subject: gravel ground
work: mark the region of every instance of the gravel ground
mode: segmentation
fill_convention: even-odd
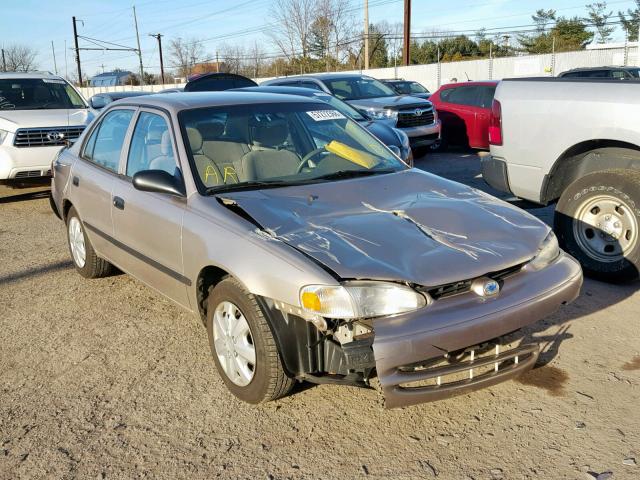
[[[125,274],[87,282],[73,271],[66,245],[64,225],[52,215],[46,196],[36,191],[0,191],[0,207],[0,479],[31,478],[377,478],[510,479],[533,478],[555,479],[640,478],[640,343],[638,339],[640,296],[638,285],[614,286],[586,280],[580,299],[526,332],[543,343],[544,350],[537,368],[518,380],[449,400],[397,410],[385,410],[378,391],[334,386],[305,386],[280,401],[256,407],[243,404],[228,393],[216,373],[201,322]],[[417,162],[417,166],[484,189],[477,155],[461,152],[433,155]],[[550,209],[532,209],[535,214],[548,221]]]

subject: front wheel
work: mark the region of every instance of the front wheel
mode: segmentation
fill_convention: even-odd
[[[255,297],[247,291],[238,281],[228,276],[212,289],[207,300],[207,329],[211,351],[218,371],[228,389],[237,397],[246,402],[255,404],[277,399],[288,394],[295,382],[285,373],[276,344],[269,325]]]
[[[98,256],[93,248],[85,231],[84,226],[75,208],[71,207],[66,217],[67,227],[67,233],[69,249],[76,271],[85,278],[99,278],[109,275],[112,271],[112,265],[107,261]]]
[[[616,169],[592,173],[573,182],[563,193],[557,205],[555,215],[555,229],[561,246],[581,263],[586,274],[594,278],[606,281],[630,281],[638,278],[640,269],[640,172]]]

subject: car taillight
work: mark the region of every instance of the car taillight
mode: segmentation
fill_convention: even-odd
[[[489,125],[489,143],[493,145],[503,145],[502,130],[502,120],[501,105],[498,100],[494,99],[492,105],[490,120]]]

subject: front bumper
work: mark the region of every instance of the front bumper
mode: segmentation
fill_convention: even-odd
[[[398,128],[402,131],[409,137],[411,147],[413,148],[427,146],[431,145],[439,139],[441,134],[441,123],[439,119],[432,124],[408,128]]]
[[[0,180],[4,180],[21,181],[30,179],[46,177],[51,175],[50,169],[53,159],[63,146],[37,147],[23,147],[19,148],[11,145],[4,145],[0,147]]]
[[[517,376],[533,366],[538,356],[537,345],[525,345],[506,352],[497,352],[495,356],[473,359],[466,363],[428,369],[415,367],[476,345],[480,345],[531,324],[551,314],[562,305],[571,302],[578,296],[582,282],[582,272],[578,262],[564,253],[547,268],[536,272],[528,270],[526,266],[518,273],[505,279],[501,292],[495,298],[482,298],[470,292],[438,300],[426,309],[403,315],[375,320],[373,325],[375,333],[373,346],[377,373],[385,398],[386,407],[393,408],[442,399],[492,385]],[[424,385],[425,382],[433,378],[498,364],[502,365],[477,376],[472,375],[455,382]]]
[[[482,177],[488,185],[497,190],[504,192],[511,193],[509,184],[507,167],[506,163],[503,159],[490,155],[481,158],[481,169]]]

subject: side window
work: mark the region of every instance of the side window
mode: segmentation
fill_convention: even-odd
[[[308,81],[301,81],[299,86],[301,87],[313,89],[320,91],[323,91],[319,85],[314,82]]]
[[[143,170],[163,170],[172,175],[176,174],[176,166],[171,133],[163,116],[147,112],[141,112],[136,123],[132,138],[127,161],[126,175],[131,177],[136,173]]]
[[[118,167],[126,133],[133,115],[133,110],[118,109],[107,113],[101,121],[100,125],[93,131],[84,148],[83,157],[92,162],[114,172],[118,172]]]
[[[611,71],[610,72],[610,76],[615,79],[620,79],[631,78],[630,74],[629,76],[625,75],[626,72],[622,70],[613,70]]]
[[[446,101],[450,103],[464,105],[477,105],[477,87],[473,86],[465,86],[452,89]]]
[[[482,108],[490,109],[492,105],[496,87],[492,86],[478,86],[479,93],[478,98],[478,106]]]

